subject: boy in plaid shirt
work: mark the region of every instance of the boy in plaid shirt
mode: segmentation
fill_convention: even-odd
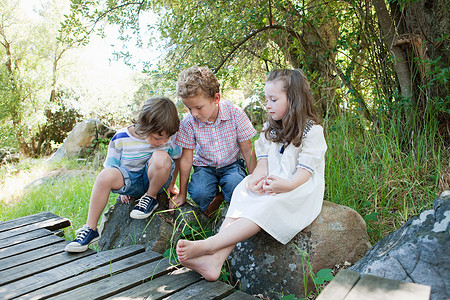
[[[234,189],[246,175],[244,162],[240,157],[241,152],[249,171],[252,172],[256,164],[256,158],[252,148],[251,138],[257,133],[249,119],[242,109],[225,99],[221,99],[219,82],[211,70],[205,67],[194,66],[178,74],[177,94],[191,113],[183,119],[176,137],[175,143],[183,148],[182,155],[180,159],[180,190],[178,195],[170,204],[170,209],[179,206],[186,202],[187,191],[204,213],[210,216],[218,207],[223,200],[229,203]],[[188,185],[190,171],[193,165],[194,170]],[[219,185],[222,192],[218,193]]]

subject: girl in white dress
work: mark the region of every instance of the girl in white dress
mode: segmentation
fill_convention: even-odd
[[[252,174],[248,176],[235,188],[226,217],[218,233],[204,240],[195,241],[178,240],[176,251],[181,264],[201,274],[206,280],[213,281],[218,279],[222,265],[237,243],[254,235],[262,229],[280,242],[285,244],[312,222],[319,215],[322,206],[324,190],[324,156],[327,148],[322,128],[313,105],[313,99],[307,79],[301,71],[283,69],[270,71],[265,86],[266,107],[269,115],[263,130],[255,144],[257,159],[257,165]]]

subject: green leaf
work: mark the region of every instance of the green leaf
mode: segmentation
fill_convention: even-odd
[[[327,281],[331,281],[334,277],[332,274],[332,270],[330,269],[322,269],[318,271],[315,278],[314,277],[314,282],[317,284],[322,284]]]
[[[375,221],[375,222],[379,221],[377,215],[378,217],[378,213],[377,212],[373,212],[369,214],[364,217],[365,221]]]

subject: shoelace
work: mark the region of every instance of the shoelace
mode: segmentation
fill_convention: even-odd
[[[152,199],[151,200],[150,196],[145,196],[140,199],[138,204],[137,205],[138,208],[143,208],[141,209],[146,210],[147,207],[150,203]]]
[[[84,239],[88,234],[89,232],[89,228],[82,228],[77,234],[77,236],[75,240],[76,241],[80,241]]]

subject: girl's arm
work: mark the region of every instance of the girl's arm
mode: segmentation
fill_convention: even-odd
[[[257,194],[264,194],[265,192],[263,189],[263,185],[268,172],[268,163],[267,158],[262,158],[257,161],[257,164],[255,169],[254,169],[252,174],[248,181],[247,186],[248,189]]]
[[[193,149],[183,148],[182,153],[179,164],[179,172],[180,178],[179,183],[180,185],[179,194],[169,201],[169,208],[175,208],[176,206],[180,206],[186,202],[187,192],[187,186],[189,178],[191,167],[192,169],[193,157]]]
[[[266,179],[263,186],[263,190],[268,193],[272,195],[289,192],[295,189],[309,180],[311,176],[310,172],[303,168],[299,167],[295,173],[290,180],[284,179],[273,175],[269,175]]]

